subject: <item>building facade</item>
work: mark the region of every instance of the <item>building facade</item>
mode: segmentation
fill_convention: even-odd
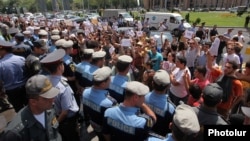
[[[223,8],[227,9],[231,7],[240,6],[249,6],[250,2],[250,0],[143,0],[144,8],[147,9],[153,9],[158,8],[163,9],[167,8],[169,9],[172,7],[177,7],[183,9],[181,10],[186,10],[189,8]]]

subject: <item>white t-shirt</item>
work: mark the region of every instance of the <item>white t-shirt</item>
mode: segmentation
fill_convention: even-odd
[[[178,86],[175,86],[172,84],[171,83],[170,90],[175,96],[179,98],[183,98],[183,97],[187,96],[187,92],[184,84],[185,83],[183,79],[183,74],[184,76],[186,69],[188,72],[189,76],[191,76],[189,69],[186,67],[185,69],[181,70],[179,68],[175,68],[173,72],[171,73],[174,75],[177,82],[180,83]]]
[[[225,65],[228,61],[235,61],[239,66],[240,62],[240,59],[238,55],[234,53],[229,55],[227,54],[229,53],[225,53],[223,56],[223,64],[222,68],[224,69]]]
[[[35,115],[33,116],[37,119],[36,120],[40,122],[45,129],[45,112],[42,113],[37,115]]]

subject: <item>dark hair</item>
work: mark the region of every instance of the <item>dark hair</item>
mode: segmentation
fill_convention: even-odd
[[[163,91],[167,88],[168,88],[169,85],[164,86],[162,85],[158,85],[153,79],[153,88],[158,91]]]
[[[92,58],[92,54],[84,54],[80,57],[84,60],[88,60]]]
[[[93,81],[93,85],[100,86],[98,85],[102,85],[100,84],[109,80],[109,77],[104,80],[102,81],[97,81],[93,80],[92,83]]]
[[[247,61],[245,65],[245,67],[250,68],[250,61]]]
[[[130,63],[120,62],[122,61],[117,61],[116,65],[115,66],[118,72],[122,72],[126,70],[130,65]]]
[[[124,99],[127,99],[133,96],[135,94],[131,92],[132,91],[126,90],[125,91]]]
[[[103,56],[102,58],[92,58],[91,64],[96,64],[99,60],[103,60]]]
[[[42,66],[46,68],[49,72],[53,74],[54,73],[58,70],[56,69],[64,62],[57,62],[59,63],[47,64],[42,64]],[[63,63],[63,65],[64,65],[64,64]]]
[[[184,42],[179,42],[178,48],[178,52],[179,51],[185,50],[185,46]]]
[[[236,70],[238,67],[237,63],[234,61],[228,61],[227,63],[231,64],[233,69]]]
[[[191,94],[194,99],[199,99],[201,97],[202,91],[200,87],[198,86],[200,85],[195,84],[191,84],[193,85],[190,85],[189,89],[188,89],[190,94]]]
[[[176,58],[176,54],[172,52],[170,52],[169,51],[167,55],[170,53],[171,53],[172,59],[173,57],[173,62],[175,63]]]
[[[235,46],[234,49],[235,53],[238,54],[241,52],[241,48],[239,46]]]
[[[197,66],[195,69],[204,76],[205,76],[207,71],[205,66]]]
[[[92,49],[99,47],[99,43],[96,41],[89,40],[91,41],[87,41],[86,44],[87,48]]]
[[[177,56],[176,58],[178,59],[180,63],[185,65],[185,67],[187,62],[185,57],[183,56]]]

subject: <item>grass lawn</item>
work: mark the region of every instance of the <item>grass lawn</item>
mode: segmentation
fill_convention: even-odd
[[[192,23],[198,18],[202,19],[201,20],[201,22],[199,23],[206,22],[206,26],[214,26],[212,25],[217,24],[220,28],[220,26],[229,27],[244,27],[245,19],[245,18],[247,15],[248,14],[244,14],[240,17],[235,15],[237,14],[236,13],[222,12],[189,12],[189,14],[190,18],[190,23]],[[185,16],[188,12],[182,12],[180,13],[185,19]]]
[[[246,13],[244,14],[240,17],[236,16],[236,13],[231,13],[227,11],[223,12],[220,12],[213,11],[209,12],[189,12],[190,17],[190,24],[191,24],[198,18],[202,19],[201,20],[201,22],[199,23],[206,22],[206,26],[212,26],[215,24],[216,24],[220,27],[244,27],[245,19],[245,18],[248,14]],[[141,15],[137,12],[139,11],[134,11],[133,13],[135,17]],[[188,12],[184,12],[184,11],[180,13],[183,17],[184,19],[185,17],[185,16]]]

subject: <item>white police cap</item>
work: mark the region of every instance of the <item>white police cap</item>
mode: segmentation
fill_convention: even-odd
[[[169,84],[170,84],[170,79],[169,75],[166,71],[161,69],[161,70],[156,71],[153,77],[153,79],[156,84],[165,86]]]
[[[64,41],[62,45],[63,48],[69,48],[73,46],[73,41],[71,40],[67,40],[69,41]]]
[[[62,59],[65,55],[66,54],[64,49],[59,49],[57,50],[53,51],[55,52],[50,53],[40,61],[41,63],[46,64],[52,64],[62,61]]]
[[[118,57],[118,61],[119,61],[127,63],[131,63],[133,60],[131,56],[126,55],[122,55]]]
[[[145,95],[149,93],[149,87],[140,82],[136,81],[129,81],[131,82],[127,82],[126,90],[127,90],[135,94],[140,95]]]
[[[94,82],[95,81],[100,81],[98,82],[106,80],[107,78],[111,76],[111,69],[109,67],[103,66],[105,67],[99,68],[95,71],[94,70],[93,77]]]
[[[106,52],[104,51],[97,51],[93,53],[92,56],[93,60],[95,58],[103,58],[106,54]]]

